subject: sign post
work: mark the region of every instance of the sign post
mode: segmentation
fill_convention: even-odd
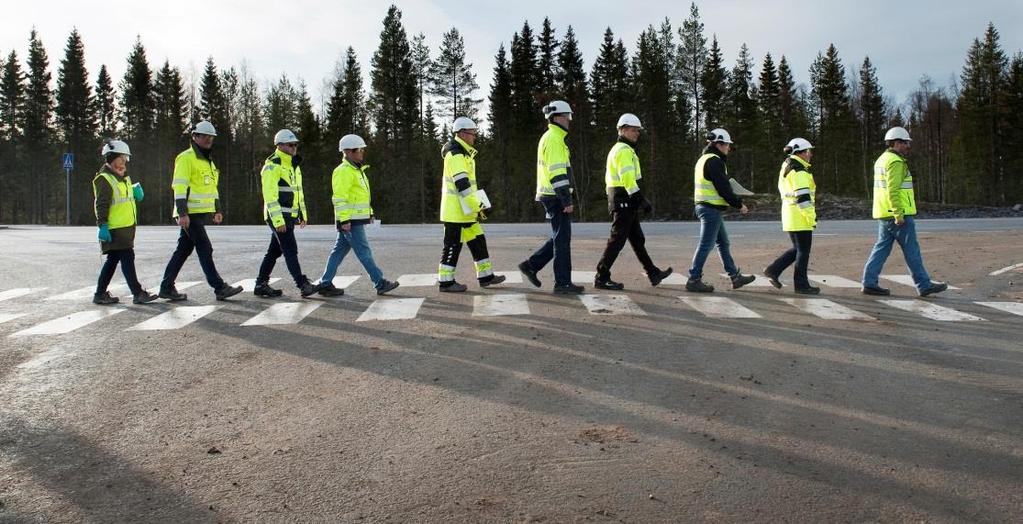
[[[62,160],[63,166],[66,173],[66,224],[71,226],[71,173],[73,169],[74,159],[74,155],[70,152],[63,153]]]

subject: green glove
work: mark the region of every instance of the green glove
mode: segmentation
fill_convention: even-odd
[[[144,196],[144,192],[139,182],[137,182],[132,185],[133,191],[134,199],[139,202],[143,201]]]
[[[107,223],[99,224],[98,237],[100,241],[108,243],[112,241],[112,237]]]

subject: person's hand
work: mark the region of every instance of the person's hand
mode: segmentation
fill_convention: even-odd
[[[369,219],[369,224],[373,224],[375,221],[375,217],[371,216]]]
[[[108,224],[104,223],[98,226],[98,232],[97,237],[100,241],[108,243],[112,241],[112,237],[109,229]]]
[[[286,225],[282,225],[284,224],[281,225],[276,227],[275,230],[279,233],[284,233],[288,230],[287,229]]]
[[[903,216],[895,216],[894,221],[895,225],[901,227],[905,222],[905,220]]]
[[[304,228],[306,225],[306,221],[302,220],[297,221],[297,224],[300,229]]]
[[[645,213],[650,214],[652,213],[653,209],[652,203],[648,200],[644,198],[641,205],[641,208]]]
[[[741,214],[745,214],[744,215],[749,213],[749,209],[748,208],[744,203],[740,209]]]
[[[177,220],[178,225],[183,229],[187,230],[190,226],[190,219],[188,215],[180,215]]]
[[[223,219],[223,214],[219,212],[218,212],[214,214],[213,218],[213,222],[214,224],[218,224],[222,223]]]
[[[351,224],[352,223],[348,222],[341,225],[341,227],[342,231],[346,232],[350,232],[351,230]]]
[[[144,191],[142,188],[140,183],[135,182],[132,187],[134,200],[139,202],[143,201],[144,197]]]
[[[565,206],[563,210],[565,214],[566,213],[570,214],[572,213],[574,209],[574,205],[568,205],[570,206]]]

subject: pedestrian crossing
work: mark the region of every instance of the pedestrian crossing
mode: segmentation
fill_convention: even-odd
[[[828,321],[877,321],[888,314],[875,311],[878,305],[934,322],[982,322],[989,313],[1004,320],[1005,316],[1023,317],[1023,302],[976,301],[972,303],[984,309],[980,313],[959,310],[971,304],[942,305],[931,301],[888,298],[876,300],[860,297],[853,304],[843,304],[829,298],[778,297],[770,293],[724,293],[712,295],[689,294],[677,297],[681,313],[716,319],[763,319],[784,310],[769,307],[770,300],[791,308],[792,312]],[[15,288],[0,292],[0,302],[5,302],[0,311],[0,323],[8,330],[18,330],[7,336],[15,338],[71,333],[128,310],[126,307],[92,308],[56,318],[41,319],[34,325],[26,325],[40,311],[12,308],[12,305],[32,299],[47,288]],[[531,293],[516,292],[515,285],[523,283],[519,272],[496,272],[509,278],[504,285],[472,294],[471,316],[482,321],[491,318],[535,315],[530,302],[543,300],[542,311],[550,311],[549,294],[530,289]],[[442,304],[444,311],[451,311],[450,295],[443,299],[422,297],[388,297],[373,301],[358,315],[357,322],[384,322],[416,319],[425,311]],[[169,308],[124,329],[131,332],[171,331],[185,328],[230,306],[224,303],[213,305],[184,305],[165,303]],[[645,305],[637,302],[625,292],[608,294],[587,293],[574,297],[559,297],[560,307],[577,307],[594,316],[650,316]],[[239,324],[245,327],[251,327],[298,324],[334,300],[292,300],[272,302],[258,301],[264,308]],[[43,298],[44,302],[90,302],[95,288],[91,286]],[[859,288],[860,283],[837,275],[810,274],[810,279],[820,285],[840,289]],[[398,277],[403,287],[436,286],[436,274],[411,274]],[[338,276],[332,281],[337,288],[345,289],[358,282],[361,276]],[[589,271],[573,271],[573,281],[584,283],[591,281],[596,273]],[[687,277],[674,274],[662,282],[661,286],[683,286]],[[912,287],[910,275],[884,275],[888,281]],[[250,293],[255,285],[254,278],[236,282]],[[155,311],[150,307],[130,308],[135,314]],[[177,289],[186,289],[202,282],[180,282]],[[122,286],[111,286],[111,293],[116,294],[128,291]],[[759,297],[755,304],[745,303],[749,297]],[[869,314],[859,310],[874,305]],[[760,278],[756,282],[767,286],[766,279]],[[763,297],[771,297],[766,304]]]

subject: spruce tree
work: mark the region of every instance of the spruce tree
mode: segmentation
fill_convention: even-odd
[[[535,189],[535,155],[537,141],[544,130],[543,117],[541,110],[543,102],[538,97],[540,80],[538,49],[532,29],[526,20],[519,32],[513,35],[510,48],[511,60],[509,65],[512,109],[510,141],[512,150],[509,180],[512,197],[506,205],[517,221],[534,216],[535,209],[531,198]]]
[[[282,129],[294,129],[297,123],[296,100],[296,92],[286,74],[282,74],[277,83],[271,86],[266,96],[265,107],[264,111],[268,134],[272,137],[276,132]],[[270,153],[269,149],[274,144],[269,144],[267,153],[263,156],[268,156]]]
[[[970,49],[961,77],[961,89],[958,101],[958,109],[961,121],[961,135],[958,159],[958,175],[955,179],[970,202],[991,205],[1005,204],[1006,200],[1003,189],[1005,177],[1004,166],[999,158],[1002,147],[1001,133],[1004,128],[1002,100],[1007,77],[1008,59],[1000,43],[1000,36],[993,24],[989,24],[983,40],[975,39]]]
[[[510,211],[518,208],[513,206],[510,163],[512,150],[510,142],[513,124],[512,120],[513,110],[510,67],[504,43],[501,43],[495,57],[495,64],[489,96],[489,128],[488,139],[484,144],[489,146],[488,153],[480,159],[480,172],[488,174],[491,181],[501,204],[495,207],[495,219],[507,221],[517,219]]]
[[[677,56],[677,68],[680,79],[681,96],[685,98],[692,109],[690,121],[692,125],[692,139],[698,148],[702,143],[703,125],[703,96],[701,78],[708,57],[707,40],[704,34],[704,25],[700,17],[698,8],[694,1],[690,7],[690,15],[683,23],[679,30],[679,46]]]
[[[173,164],[175,156],[184,148],[184,136],[188,127],[183,83],[179,69],[171,66],[167,60],[157,72],[154,82],[154,97],[155,119],[154,151],[156,180],[147,185],[156,195],[164,196],[171,186],[173,175]],[[147,208],[154,212],[156,222],[171,216],[173,203],[171,198],[152,198],[152,205]]]
[[[859,185],[856,178],[842,175],[843,173],[858,172],[859,159],[854,147],[849,149],[848,145],[857,143],[856,125],[852,112],[849,90],[845,75],[845,71],[837,50],[832,43],[825,53],[819,53],[811,68],[811,90],[817,134],[814,144],[817,148],[815,159],[816,174],[821,182],[827,180],[828,191],[840,194],[855,194]]]
[[[557,58],[559,43],[549,18],[545,17],[540,34],[537,40],[538,57],[537,70],[539,82],[537,86],[540,102],[545,103],[551,101],[555,94],[555,86],[559,75]]]
[[[753,81],[753,60],[747,45],[743,44],[730,74],[725,96],[726,104],[722,112],[724,125],[735,141],[747,144],[747,147],[738,147],[729,157],[730,174],[754,191],[767,189],[774,177],[755,177],[758,171],[765,172],[767,159],[763,154],[767,144],[763,143],[760,131],[756,87]]]
[[[439,101],[439,115],[452,120],[460,116],[476,117],[478,104],[483,100],[473,97],[479,88],[471,63],[466,62],[464,39],[455,27],[444,34],[438,55],[429,68],[429,82],[427,92]]]
[[[700,88],[702,92],[704,125],[707,130],[713,129],[720,126],[724,111],[727,106],[726,98],[728,86],[728,73],[724,65],[724,58],[715,35],[713,35],[711,47],[700,78]]]
[[[673,31],[660,31],[651,25],[640,35],[632,61],[632,96],[627,98],[625,112],[636,113],[642,121],[644,129],[641,149],[644,187],[644,196],[653,203],[655,210],[677,209],[682,192],[677,175],[678,170],[671,170],[669,166],[677,165],[673,141],[679,136],[673,116],[672,79],[673,57],[664,51],[674,49]],[[617,118],[615,115],[615,122],[608,128],[598,128],[599,137],[609,137],[608,144],[612,142],[616,133]]]
[[[778,72],[771,54],[767,53],[764,58],[758,80],[758,94],[757,103],[758,107],[761,133],[761,139],[759,143],[760,152],[765,160],[779,156],[780,150],[787,141],[793,137],[787,137],[783,133],[781,102],[781,86]],[[764,167],[770,167],[769,163]]]
[[[101,65],[99,72],[97,76],[95,96],[95,112],[97,116],[97,132],[100,137],[112,137],[116,135],[118,127],[117,123],[116,102],[117,96],[113,85],[113,81],[105,65]]]
[[[26,80],[16,53],[12,50],[3,65],[3,73],[0,77],[0,167],[7,173],[22,173],[20,168],[23,160],[22,135],[25,106]],[[23,176],[15,175],[8,190],[0,193],[0,198],[5,202],[0,211],[0,218],[13,223],[27,221],[27,215],[23,200],[28,197]]]
[[[55,113],[64,151],[72,153],[77,162],[86,159],[86,155],[91,157],[95,151],[95,136],[97,123],[94,100],[84,60],[84,46],[78,31],[74,29],[68,39],[65,49],[65,55],[58,70]],[[90,222],[91,212],[89,203],[92,197],[88,182],[88,164],[78,164],[80,171],[72,178],[71,199],[72,197],[71,214],[67,219],[69,223],[86,224]]]
[[[591,207],[595,210],[601,210],[605,207],[600,205],[604,192],[600,178],[604,164],[594,157],[593,150],[595,145],[592,107],[590,101],[589,88],[582,54],[574,29],[569,25],[558,50],[556,87],[557,97],[565,100],[570,103],[574,111],[572,131],[572,143],[575,147],[573,159],[573,168],[576,175],[577,200],[581,219],[587,218]],[[591,202],[598,205],[590,206]]]
[[[887,111],[881,87],[876,75],[876,71],[868,56],[864,60],[859,71],[859,98],[858,102],[860,131],[860,171],[863,181],[861,195],[865,198],[872,194],[873,187],[873,169],[874,157],[885,131],[885,125],[887,118]]]
[[[612,30],[608,27],[605,32],[602,44],[590,74],[591,96],[598,137],[613,138],[607,136],[605,131],[601,131],[615,128],[619,116],[626,111],[630,111],[631,83],[627,52],[621,40],[616,42]]]
[[[48,174],[60,171],[60,156],[55,148],[54,111],[55,104],[47,53],[34,28],[30,35],[27,65],[27,81],[23,122],[23,138],[26,151],[31,151],[33,161],[25,163],[24,172],[29,178],[26,183],[31,192],[28,199],[29,219],[35,223],[46,223],[57,220],[55,210],[64,207],[57,196],[65,193],[59,189],[65,186]]]

